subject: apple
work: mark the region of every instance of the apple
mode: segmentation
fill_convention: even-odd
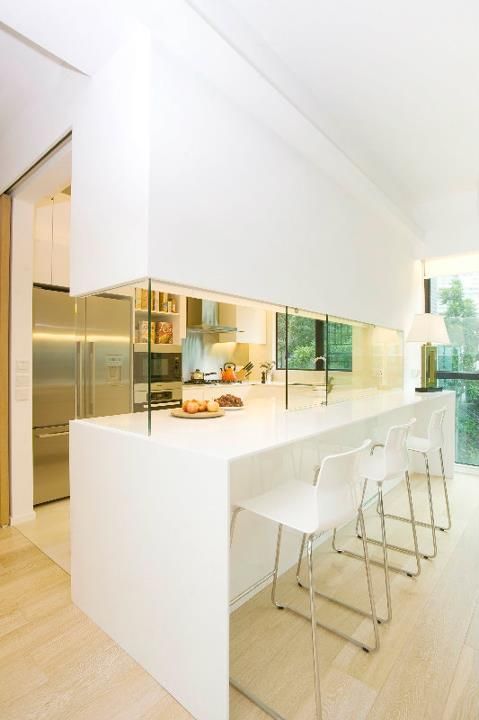
[[[205,412],[207,409],[207,402],[204,400],[200,400],[202,401],[198,401],[198,411],[201,412]]]
[[[209,400],[207,404],[207,408],[208,412],[218,412],[220,408],[219,403],[215,400]]]
[[[194,414],[198,412],[199,406],[198,402],[194,400],[191,400],[186,403],[185,409],[186,412],[190,414]]]

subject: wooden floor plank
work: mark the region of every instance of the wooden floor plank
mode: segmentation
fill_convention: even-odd
[[[392,574],[394,617],[392,624],[381,627],[381,652],[369,655],[326,631],[320,631],[320,669],[324,720],[479,720],[479,539],[475,520],[479,506],[479,480],[473,476],[457,476],[449,486],[455,522],[451,532],[438,534],[439,554],[437,560],[424,562],[422,575],[416,580]],[[192,717],[122,650],[71,603],[69,576],[15,529],[0,529],[0,720],[188,720]],[[314,716],[311,639],[308,622],[272,606],[268,587],[231,615],[231,665],[234,676],[292,720],[311,720]],[[325,591],[366,607],[367,601],[362,564],[332,552],[329,545],[321,545],[315,553],[315,583]],[[318,618],[366,640],[372,635],[369,622],[326,601],[318,600]],[[306,612],[309,595],[296,584],[294,570],[281,577],[278,588],[281,599]],[[231,691],[231,720],[265,720],[267,716],[236,691]],[[51,548],[66,528],[28,529],[40,545],[44,538]],[[415,494],[418,513],[427,514],[427,496],[424,480],[415,480]],[[407,510],[404,492],[399,488],[388,495],[387,505],[393,512]],[[391,523],[391,541],[411,543],[410,526]],[[384,589],[381,570],[374,567],[373,575],[378,603],[384,607]],[[358,547],[353,526],[340,532],[340,542]],[[371,534],[379,531],[373,506],[367,512]],[[426,530],[421,530],[421,544],[431,540]],[[441,483],[435,478],[434,488],[440,500]],[[395,562],[409,562],[405,557],[393,553]]]
[[[386,717],[396,720],[437,720],[443,713],[458,660],[464,644],[470,622],[479,593],[479,535],[475,520],[470,522],[442,576],[440,585],[432,595],[421,616],[415,623],[407,644],[403,649],[368,716],[368,720],[382,720]]]
[[[447,705],[442,720],[476,720],[479,716],[479,650],[476,650],[466,644],[462,650],[450,690]]]

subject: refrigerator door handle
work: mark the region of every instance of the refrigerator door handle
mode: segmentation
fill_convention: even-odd
[[[82,341],[76,341],[75,366],[75,398],[76,418],[82,418],[84,413],[82,400],[83,394],[82,390],[83,388],[82,356]]]
[[[88,367],[87,387],[88,407],[88,415],[93,418],[95,414],[95,342],[90,341],[87,343]]]
[[[57,432],[49,433],[36,433],[35,436],[36,438],[41,439],[54,438],[56,437],[69,435],[69,430]]]

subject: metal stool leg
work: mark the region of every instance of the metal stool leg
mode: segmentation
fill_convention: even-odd
[[[425,460],[426,470],[427,483],[428,495],[430,514],[430,524],[432,535],[433,553],[427,558],[435,558],[437,555],[436,526],[435,525],[434,512],[432,492],[429,462],[427,454],[424,455]]]
[[[382,486],[378,486],[378,501],[377,505],[379,514],[381,519],[381,542],[375,541],[382,546],[383,552],[383,563],[368,558],[368,565],[373,564],[383,568],[386,592],[387,610],[387,614],[386,618],[377,617],[379,623],[384,624],[390,621],[392,617],[392,606],[390,586],[388,551],[388,547],[386,536],[386,529],[384,521],[384,511]],[[361,555],[348,550],[343,549],[336,547],[336,529],[333,534],[333,549],[338,553],[359,560],[364,559]],[[360,507],[362,518],[362,525],[361,532],[358,532],[357,537],[362,540],[364,546],[366,540],[364,515]],[[358,514],[358,522],[360,522],[359,512]]]
[[[391,571],[407,575],[409,577],[418,577],[421,571],[420,558],[420,553],[418,546],[416,527],[417,524],[415,518],[412,492],[409,473],[405,471],[405,478],[408,495],[410,514],[408,521],[412,528],[414,549],[412,550],[394,544],[386,543],[387,549],[392,550],[415,557],[416,561],[416,570],[414,572],[389,564],[389,568]],[[383,545],[383,538],[381,541],[367,537],[368,542],[377,545]],[[382,499],[382,514],[384,518],[396,517],[384,512],[384,503]],[[374,564],[382,565],[373,560]]]
[[[386,593],[387,609],[387,621],[392,620],[392,605],[390,585],[389,566],[388,549],[387,545],[386,530],[384,512],[383,492],[382,483],[379,485],[378,500],[379,512],[381,523],[381,534],[383,555],[384,573]],[[364,527],[364,519],[362,533],[364,539],[366,535]]]
[[[290,608],[279,603],[276,598],[277,590],[277,583],[283,526],[279,524],[278,529],[271,595],[272,604],[279,609],[288,609],[306,619],[310,620],[311,625],[313,652],[314,685],[315,691],[315,705],[316,709],[315,720],[322,720],[319,669],[319,658],[318,643],[316,626],[320,624],[316,622],[316,618],[314,598],[314,591],[310,591],[310,613],[309,617]],[[265,703],[257,696],[245,688],[236,681],[230,678],[230,685],[236,689],[264,712],[275,720],[286,720],[279,713]],[[307,542],[310,585],[313,586],[313,571],[312,548],[314,539],[314,535],[310,535]]]
[[[416,573],[410,575],[413,576],[419,576],[421,572],[420,555],[418,545],[414,508],[412,492],[410,480],[409,472],[406,472],[406,481],[409,501],[410,515],[410,521],[412,528],[413,540],[414,548],[414,552],[416,560],[416,564],[417,568]]]
[[[414,550],[410,550],[406,548],[385,542],[387,550],[394,550],[401,553],[414,556],[416,559],[416,568],[415,572],[389,564],[388,565],[390,571],[403,574],[409,577],[418,577],[421,571],[419,551],[417,545],[416,522],[414,516],[414,509],[410,484],[409,473],[405,472],[405,478],[408,492],[410,511],[410,517],[409,522],[412,526],[414,546]],[[362,559],[362,555],[338,548],[335,543],[335,533],[333,536],[333,549],[337,552],[356,559]],[[375,545],[382,546],[384,551],[384,536],[379,540],[373,538],[367,537],[367,542]],[[373,560],[369,563],[382,567],[384,566],[384,562]],[[384,517],[392,517],[384,513],[384,505],[382,508]],[[358,539],[362,539],[361,534],[358,534]]]
[[[439,450],[441,466],[443,484],[447,515],[448,523],[445,528],[439,528],[442,530],[450,530],[452,526],[452,523],[448,491],[446,479],[443,456],[442,447]]]
[[[449,499],[444,467],[442,448],[439,449],[440,456],[442,477],[447,516],[447,526],[439,525],[434,524],[435,530],[445,531],[450,530],[452,525]],[[403,516],[392,514],[386,514],[387,518],[409,523],[410,519]],[[428,459],[426,453],[422,453],[425,460],[426,468],[426,476],[428,487],[430,483],[430,477]],[[433,554],[424,553],[423,555],[424,559],[434,558],[436,556],[435,541],[433,536]],[[425,522],[416,520],[416,526],[431,528],[431,522]]]
[[[280,523],[278,526],[277,542],[276,544],[275,563],[273,573],[273,578],[271,594],[271,599],[273,604],[279,609],[284,609],[284,606],[277,602],[276,598],[277,580],[279,567],[280,549],[281,548],[282,532],[283,527]]]
[[[370,561],[367,545],[363,540],[363,546],[364,556],[357,555],[365,563],[370,609],[370,611],[366,611],[353,605],[344,602],[334,597],[324,593],[314,588],[315,595],[364,617],[372,620],[375,640],[375,644],[371,646],[359,643],[353,639],[338,632],[331,627],[325,628],[346,639],[349,639],[366,651],[376,651],[379,647],[380,643],[377,625],[383,623],[387,622],[389,618],[382,618],[377,616],[375,606],[372,583],[370,576]],[[303,589],[309,591],[310,587],[303,582],[300,577],[300,573],[307,535],[303,535],[296,573],[296,579],[299,586]],[[358,522],[360,527],[364,527],[364,517],[360,508],[358,515]],[[333,544],[336,532],[335,528],[333,535]]]
[[[364,560],[367,582],[371,614],[373,624],[375,640],[375,649],[379,649],[380,645],[378,626],[378,622],[375,605],[373,588],[370,567],[369,552],[366,540],[366,532],[362,507],[360,506],[358,516],[359,514],[361,532],[364,538],[363,543]]]
[[[362,508],[364,504],[364,500],[365,498],[368,480],[369,479],[365,478],[363,484],[362,493],[360,503],[360,507]],[[359,512],[358,515],[356,523],[356,535],[359,535],[360,525]]]

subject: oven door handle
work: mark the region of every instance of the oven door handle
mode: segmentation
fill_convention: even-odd
[[[145,404],[143,406],[144,409],[148,409],[148,407],[153,408],[164,407],[181,404],[181,401],[177,400],[177,401],[172,400],[174,401],[169,401],[157,403]]]

